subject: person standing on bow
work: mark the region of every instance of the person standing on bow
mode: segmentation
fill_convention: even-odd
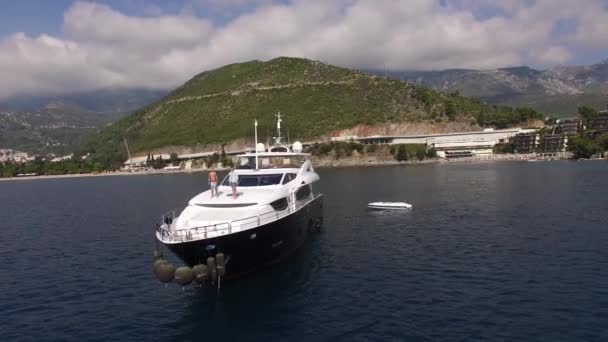
[[[217,188],[217,174],[213,166],[211,166],[208,173],[208,182],[210,187],[211,193],[211,198],[213,198],[215,193],[215,197],[220,197],[219,196]]]
[[[238,180],[238,176],[235,171],[233,167],[230,168],[229,183],[232,189],[232,198],[235,199],[237,198],[238,194],[237,190]]]

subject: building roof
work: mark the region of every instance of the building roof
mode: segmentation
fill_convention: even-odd
[[[430,134],[406,135],[388,135],[384,136],[380,135],[361,137],[353,137],[357,140],[380,139],[392,139],[415,138],[429,138],[447,136],[456,136],[469,135],[476,134],[474,135],[486,134],[507,133],[511,133],[515,134],[525,132],[531,132],[535,130],[533,130],[518,128],[512,128],[508,129],[494,130],[472,131],[466,132],[446,133]]]

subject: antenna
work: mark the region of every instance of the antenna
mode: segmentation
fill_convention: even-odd
[[[275,137],[273,137],[275,141],[275,145],[281,145],[282,136],[281,135],[281,125],[282,119],[281,121],[281,116],[280,112],[277,112],[276,116],[277,120],[276,119],[277,125],[277,136]]]
[[[131,160],[131,156],[127,141],[125,137],[123,137],[123,141],[128,155],[129,160]]]
[[[255,169],[257,170],[259,169],[258,164],[258,158],[257,137],[257,129],[258,125],[257,118],[254,122],[255,130]]]

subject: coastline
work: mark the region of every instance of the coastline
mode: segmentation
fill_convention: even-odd
[[[473,163],[502,161],[511,162],[546,161],[573,160],[570,158],[539,158],[535,155],[531,154],[523,154],[519,155],[511,154],[496,154],[491,156],[452,159],[450,160],[438,158],[431,159],[402,161],[390,160],[380,160],[373,158],[349,157],[339,159],[329,158],[321,158],[313,157],[313,162],[316,168],[338,168],[361,167],[400,166],[413,165],[442,164],[452,164]],[[113,172],[74,174],[30,176],[5,178],[0,178],[0,182],[7,181],[19,181],[70,178],[100,177],[123,176],[135,176],[196,173],[201,172],[207,172],[206,168],[198,168],[196,169],[166,170],[158,170],[134,172],[121,171]],[[226,170],[223,168],[215,168],[219,171]]]
[[[42,179],[50,179],[73,178],[100,177],[123,176],[139,176],[148,175],[171,174],[194,173],[208,171],[205,169],[191,169],[189,170],[173,170],[169,171],[165,170],[135,172],[116,171],[118,172],[89,173],[70,174],[56,175],[48,175],[32,176],[16,177],[4,178],[0,177],[0,182],[5,181],[20,181]]]

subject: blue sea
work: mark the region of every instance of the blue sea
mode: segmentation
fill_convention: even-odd
[[[289,259],[276,266],[223,286],[219,296],[214,290],[161,284],[153,277],[154,226],[164,211],[185,206],[189,199],[207,187],[204,173],[27,180],[0,182],[0,341],[359,341],[608,341],[608,163],[597,161],[576,162],[498,162],[359,168],[319,169],[321,180],[314,190],[325,193],[325,221],[323,229]],[[367,211],[366,204],[373,201],[405,201],[414,205],[412,210],[391,212]]]

